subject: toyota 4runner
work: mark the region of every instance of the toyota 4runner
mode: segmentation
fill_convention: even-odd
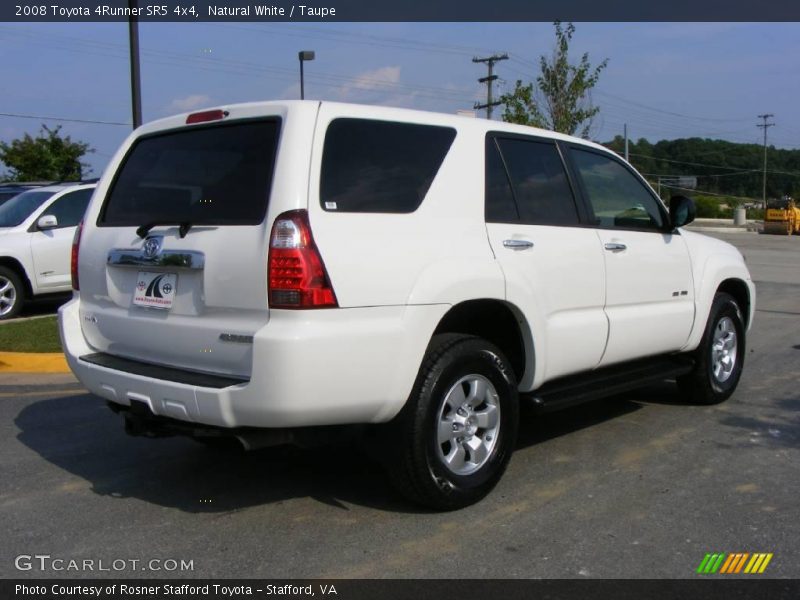
[[[393,480],[410,499],[440,509],[460,508],[484,497],[501,477],[514,447],[522,401],[543,412],[672,377],[689,400],[710,405],[731,396],[742,373],[746,333],[754,315],[755,289],[741,254],[729,244],[680,229],[695,216],[689,198],[674,197],[668,209],[631,165],[598,144],[546,131],[492,121],[406,110],[309,101],[240,104],[163,119],[136,129],[109,164],[74,240],[72,259],[74,299],[60,309],[61,334],[69,365],[83,384],[124,416],[128,433],[148,435],[187,434],[207,442],[234,435],[247,447],[299,442],[355,424],[377,443]]]

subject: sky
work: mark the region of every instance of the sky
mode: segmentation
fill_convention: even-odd
[[[246,101],[299,98],[298,50],[314,50],[317,58],[305,64],[305,98],[388,105],[452,113],[486,100],[486,88],[476,80],[487,74],[485,65],[472,63],[472,58],[506,51],[510,58],[496,64],[500,93],[513,90],[515,80],[534,81],[540,55],[549,55],[554,47],[554,31],[551,23],[139,23],[143,116],[145,122],[185,111]],[[764,139],[757,115],[772,112],[776,125],[768,130],[769,144],[781,148],[800,148],[800,23],[577,23],[569,55],[575,63],[587,51],[591,64],[609,60],[591,97],[600,110],[591,133],[592,140],[607,141],[621,134],[626,123],[631,139],[659,140],[686,137],[701,137],[760,144]],[[62,124],[62,133],[90,144],[95,152],[87,156],[91,176],[99,176],[131,128],[128,23],[74,23],[0,23],[0,140],[8,141],[28,133],[35,136],[43,123],[51,127]]]

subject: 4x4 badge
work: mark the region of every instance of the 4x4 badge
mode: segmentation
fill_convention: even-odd
[[[144,243],[143,248],[143,252],[145,257],[150,258],[154,258],[160,253],[162,245],[162,237],[158,236],[148,237]]]

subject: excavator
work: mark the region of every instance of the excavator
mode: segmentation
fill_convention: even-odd
[[[787,196],[779,200],[771,200],[767,202],[764,220],[764,234],[770,234],[791,235],[794,233],[800,233],[800,206],[791,198]]]

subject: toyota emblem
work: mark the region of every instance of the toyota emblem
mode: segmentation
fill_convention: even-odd
[[[143,249],[143,253],[146,258],[154,258],[160,253],[162,244],[162,237],[150,237],[144,242]]]

